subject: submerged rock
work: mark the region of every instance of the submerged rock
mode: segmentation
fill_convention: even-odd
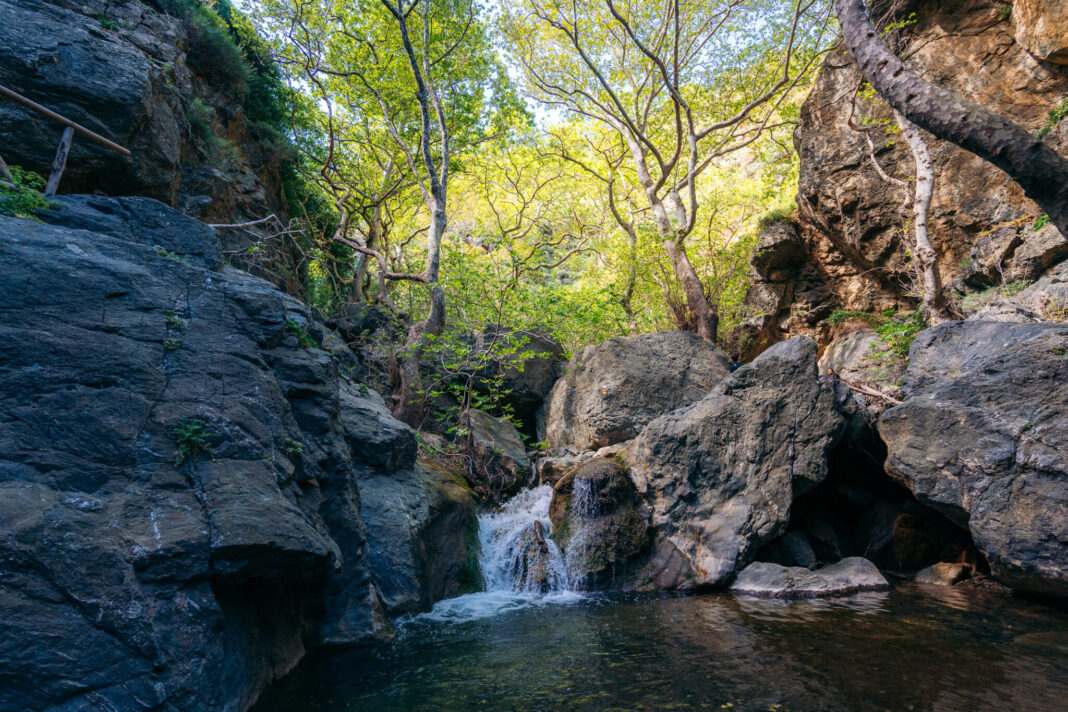
[[[914,581],[921,584],[951,586],[969,577],[973,568],[967,564],[962,563],[940,562],[923,569],[916,574]]]
[[[772,598],[812,598],[850,594],[863,591],[889,589],[889,584],[873,563],[862,557],[850,557],[813,571],[803,567],[787,567],[772,563],[755,562],[746,567],[730,586],[731,592],[743,595]]]
[[[687,588],[697,585],[723,585],[751,560],[759,547],[785,532],[794,496],[819,484],[827,474],[827,454],[839,435],[843,425],[832,383],[817,376],[816,343],[804,336],[773,346],[749,365],[729,375],[705,399],[650,422],[628,453],[631,477],[642,499],[651,511],[651,522],[658,539],[651,574],[658,586]],[[673,580],[663,574],[669,570],[677,574]],[[678,567],[680,556],[687,566]]]
[[[887,471],[908,486],[920,501],[935,507],[969,531],[997,579],[1014,588],[1040,594],[1068,597],[1068,324],[966,321],[947,323],[921,333],[913,345],[904,385],[905,403],[883,413],[878,428],[888,447]]]
[[[723,353],[691,332],[673,331],[632,337],[619,337],[579,350],[567,365],[564,376],[556,382],[541,414],[544,439],[551,450],[592,450],[634,438],[650,420],[703,398],[728,373],[729,361]]]

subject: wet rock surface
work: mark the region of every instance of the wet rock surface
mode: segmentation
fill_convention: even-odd
[[[998,580],[1022,591],[1059,596],[1068,595],[1068,423],[1068,325],[1052,323],[1031,324],[971,321],[948,323],[921,333],[913,345],[904,385],[905,403],[883,413],[878,429],[888,448],[887,470],[908,486],[920,501],[935,507],[967,529]]]
[[[649,511],[657,542],[652,567],[657,586],[684,588],[725,584],[752,559],[759,547],[785,532],[794,496],[818,485],[827,475],[827,455],[844,426],[832,383],[817,376],[816,343],[810,338],[800,337],[772,346],[755,361],[729,375],[704,399],[649,423],[627,454],[631,478]]]
[[[604,587],[615,589],[627,588],[633,579],[633,566],[646,551],[649,541],[649,527],[645,517],[639,511],[636,494],[620,458],[598,457],[579,464],[554,486],[549,515],[553,525],[552,538],[565,553],[572,587],[583,590]]]
[[[592,450],[634,438],[648,422],[659,416],[701,399],[729,372],[727,356],[692,332],[673,331],[632,337],[619,337],[579,350],[565,367],[565,375],[556,382],[541,414],[543,438],[551,450]]]
[[[362,518],[367,529],[368,547],[368,565],[372,571],[383,603],[390,614],[411,613],[429,609],[438,600],[480,590],[481,576],[478,566],[477,510],[473,496],[462,476],[431,462],[407,463],[406,469],[382,473],[370,473],[358,479]]]
[[[772,563],[754,562],[741,571],[730,587],[731,592],[742,595],[771,598],[809,598],[844,595],[864,591],[888,589],[890,585],[873,563],[861,557],[851,557],[813,571],[803,567],[787,567]]]
[[[19,266],[0,283],[0,600],[0,678],[0,707],[7,709],[87,708],[193,710],[246,708],[266,682],[288,671],[311,647],[353,643],[389,634],[369,562],[357,479],[389,476],[414,460],[414,436],[346,375],[355,357],[336,337],[312,320],[306,306],[257,278],[218,265],[218,245],[206,227],[151,200],[70,198],[71,227],[0,217],[0,263]],[[442,568],[422,581],[424,601],[450,592],[452,567],[431,547],[456,535],[472,505],[437,497],[425,483],[418,494],[427,500],[425,518],[412,517],[414,529]]]

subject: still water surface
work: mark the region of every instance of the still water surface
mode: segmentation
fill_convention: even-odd
[[[254,712],[368,711],[715,710],[777,712],[796,711],[1068,711],[1068,612],[1004,594],[980,590],[902,585],[887,593],[871,593],[831,600],[790,602],[735,598],[725,594],[681,598],[564,596],[540,603],[471,598],[401,624],[397,640],[375,649],[342,653],[306,662],[265,695]]]

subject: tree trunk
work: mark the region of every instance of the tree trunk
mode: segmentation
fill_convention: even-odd
[[[928,230],[928,215],[933,193],[935,174],[934,165],[927,146],[918,128],[894,109],[895,119],[914,156],[916,171],[915,197],[913,203],[915,240],[914,255],[923,284],[923,301],[931,321],[936,324],[953,319],[945,302],[941,277],[937,263],[937,254],[930,240]]]
[[[673,239],[663,241],[663,245],[683,290],[687,305],[695,320],[697,334],[707,341],[714,344],[717,339],[719,316],[709,303],[701,281],[688,257],[684,246],[680,245]]]
[[[930,84],[915,71],[907,66],[885,45],[871,21],[864,0],[834,0],[845,43],[858,68],[884,100],[913,123],[937,137],[951,142],[992,163],[1018,182],[1028,196],[1044,209],[1062,233],[1068,237],[1068,160],[1011,121],[945,89]]]
[[[414,427],[419,427],[424,419],[426,399],[421,380],[420,367],[422,353],[427,343],[427,336],[438,336],[443,332],[445,324],[445,291],[437,284],[440,267],[440,247],[447,220],[443,207],[435,205],[432,209],[431,224],[428,237],[427,281],[431,289],[430,293],[431,299],[430,312],[425,320],[413,324],[409,329],[404,351],[399,358],[397,380],[393,396],[395,417]]]

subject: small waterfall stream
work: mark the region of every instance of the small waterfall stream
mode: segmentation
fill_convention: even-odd
[[[486,592],[549,593],[569,590],[567,568],[561,551],[550,537],[552,525],[548,514],[553,491],[551,486],[543,485],[522,492],[504,504],[499,510],[482,515],[479,519],[479,531],[481,550],[480,561]]]
[[[583,597],[571,589],[565,555],[550,537],[553,528],[548,514],[553,492],[551,485],[543,485],[522,491],[496,510],[484,513],[479,517],[480,563],[484,585],[484,591],[439,601],[430,612],[422,614],[418,618],[458,622],[483,618],[532,605],[579,600]]]

